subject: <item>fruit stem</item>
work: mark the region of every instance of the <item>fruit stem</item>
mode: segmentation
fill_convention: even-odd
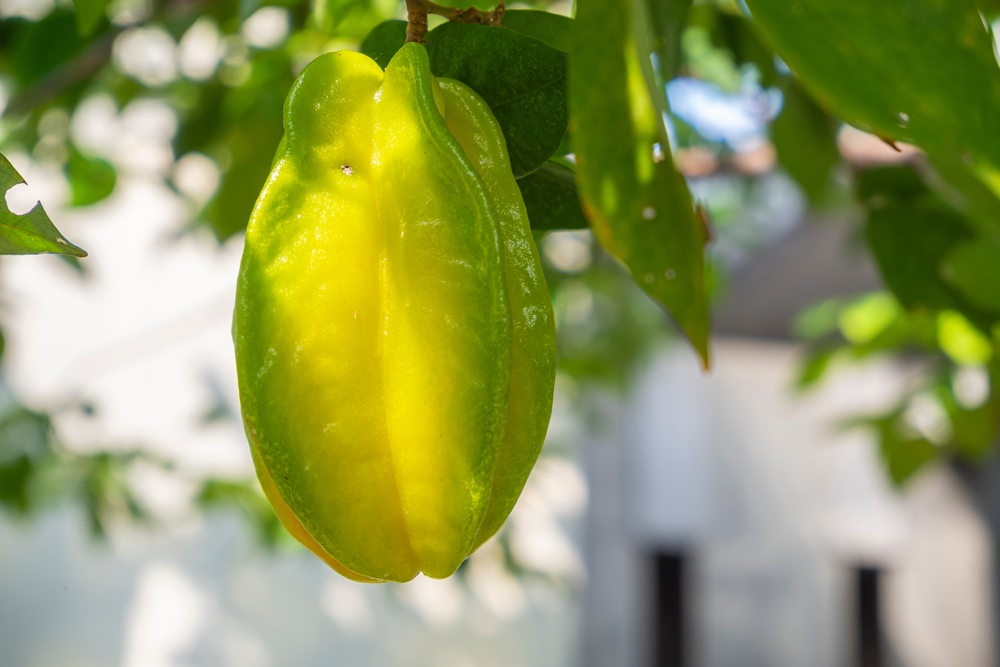
[[[423,43],[427,32],[427,14],[433,14],[440,15],[453,22],[470,24],[474,23],[482,25],[498,27],[504,26],[502,21],[506,6],[505,0],[499,0],[497,6],[491,11],[482,10],[472,7],[465,9],[440,6],[430,0],[406,0],[408,15],[408,24],[406,34],[406,42],[414,42]]]

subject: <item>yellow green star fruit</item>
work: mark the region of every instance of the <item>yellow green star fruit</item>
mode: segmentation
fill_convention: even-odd
[[[519,190],[511,173],[504,137],[486,103],[462,82],[432,77],[425,47],[407,43],[384,70],[363,54],[343,51],[320,56],[304,70],[291,89],[285,107],[285,138],[249,222],[238,283],[233,327],[242,414],[258,477],[270,503],[289,532],[338,573],[359,581],[408,581],[419,572],[438,579],[451,575],[468,556],[498,530],[514,506],[541,448],[550,416],[555,368],[555,335],[551,303]]]

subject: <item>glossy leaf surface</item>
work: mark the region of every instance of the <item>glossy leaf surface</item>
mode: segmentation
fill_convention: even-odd
[[[76,257],[87,257],[87,252],[70,243],[56,228],[40,204],[36,204],[29,212],[23,215],[14,214],[9,209],[4,197],[0,202],[0,254],[33,254],[48,253],[68,255]],[[23,179],[4,156],[0,155],[0,193],[5,194],[13,186],[24,183]]]
[[[587,220],[583,212],[578,195],[573,171],[564,165],[549,160],[542,167],[531,174],[517,181],[527,210],[532,229],[537,230],[568,229],[582,229],[587,227]]]
[[[662,118],[666,96],[649,71],[652,36],[645,32],[644,16],[633,17],[633,4],[625,0],[583,0],[579,3],[571,50],[570,93],[573,144],[580,194],[593,231],[604,247],[627,265],[637,283],[670,311],[707,366],[709,328],[703,252],[707,233],[692,203],[687,184],[672,163]]]

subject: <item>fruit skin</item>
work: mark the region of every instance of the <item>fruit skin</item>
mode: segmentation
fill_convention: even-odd
[[[238,284],[233,328],[243,418],[261,483],[280,520],[293,535],[342,575],[361,581],[407,581],[420,572],[439,578],[449,576],[473,550],[495,532],[512,509],[541,447],[550,414],[555,363],[554,316],[520,194],[511,173],[502,135],[486,103],[460,82],[433,80],[423,45],[406,44],[384,71],[362,54],[341,51],[319,57],[304,70],[290,92],[285,109],[286,138],[251,217]]]

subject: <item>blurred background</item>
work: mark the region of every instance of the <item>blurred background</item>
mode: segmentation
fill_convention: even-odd
[[[394,0],[113,0],[92,16],[76,15],[64,0],[0,0],[0,148],[27,181],[6,194],[11,211],[24,214],[39,200],[66,236],[91,254],[82,261],[50,256],[4,257],[0,264],[0,667],[557,666],[984,666],[997,664],[996,548],[1000,519],[1000,466],[993,454],[999,400],[993,343],[954,310],[913,314],[884,288],[863,232],[870,211],[914,189],[934,190],[933,174],[919,150],[895,147],[829,116],[805,93],[783,63],[755,40],[735,2],[696,2],[682,39],[682,76],[669,83],[674,157],[712,219],[711,276],[715,305],[714,366],[705,374],[666,316],[584,230],[537,235],[557,318],[559,361],[554,411],[543,453],[507,526],[448,580],[367,586],[337,576],[285,534],[257,487],[240,419],[230,325],[244,227],[281,135],[281,104],[294,77],[317,54],[357,46],[374,24],[404,14]],[[569,3],[531,5],[569,15]]]

